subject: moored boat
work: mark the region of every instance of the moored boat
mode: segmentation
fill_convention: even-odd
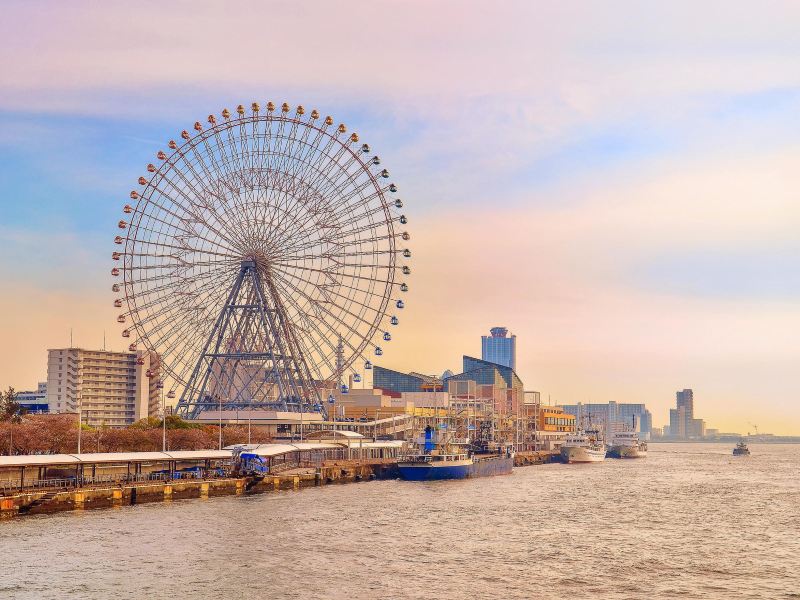
[[[647,456],[647,443],[639,439],[638,434],[633,431],[621,431],[613,434],[608,450],[608,456],[615,458],[642,458]]]
[[[583,432],[579,432],[574,434],[569,435],[560,449],[560,455],[563,461],[569,464],[574,463],[583,463],[600,462],[604,460],[606,456],[606,447],[602,442],[590,436]]]
[[[510,474],[513,468],[513,453],[509,449],[497,452],[476,452],[450,451],[451,444],[438,444],[433,441],[434,432],[431,427],[427,427],[421,452],[407,456],[399,461],[398,468],[401,479],[412,481],[421,481],[471,478]]]

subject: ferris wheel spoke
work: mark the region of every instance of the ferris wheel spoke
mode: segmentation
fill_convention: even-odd
[[[173,216],[183,224],[185,235],[200,238],[214,245],[219,245],[231,250],[231,248],[220,243],[222,239],[233,247],[235,243],[221,231],[218,226],[213,224],[207,216],[213,217],[219,225],[219,219],[214,207],[205,202],[199,204],[170,180],[163,177],[160,182],[164,182],[184,200],[183,205],[176,199],[171,197],[166,189],[161,188],[158,184],[152,186],[153,190],[157,191],[161,197],[168,199],[172,205],[181,206],[184,215],[179,215],[165,207],[151,198],[151,202],[161,210]],[[218,239],[211,239],[204,236],[191,224],[200,223],[213,233],[218,236]],[[208,216],[198,212],[198,208],[208,210]]]
[[[318,221],[319,217],[319,213],[310,213],[306,218],[306,219],[297,225],[293,233],[296,238],[301,239],[305,233],[314,229],[319,228],[320,224]],[[332,214],[324,224],[324,227],[335,230],[337,225],[337,219]],[[289,236],[285,235],[278,241],[281,243],[285,243]],[[324,197],[323,193],[319,192],[320,196]],[[334,189],[334,193],[340,191]]]
[[[281,265],[289,268],[312,272],[330,276],[340,276],[359,281],[368,281],[378,283],[385,283],[391,285],[401,285],[400,283],[388,282],[385,280],[372,277],[368,277],[361,275],[347,273],[339,271],[335,271],[322,269],[300,265]]]
[[[355,336],[360,338],[367,344],[371,341],[356,328],[335,315],[326,307],[321,303],[314,304],[320,311],[325,313],[329,318],[334,320],[339,326],[343,326]],[[309,299],[309,297],[304,291],[293,284],[286,279],[279,278],[284,284],[296,293]],[[325,318],[317,318],[317,322],[321,323],[329,329],[332,334],[336,335],[337,331]],[[348,311],[346,312],[371,328],[375,325]],[[356,348],[350,344],[348,336],[347,341],[343,340],[354,352]]]
[[[165,348],[166,355],[174,357],[175,362],[182,365],[189,365],[190,361],[184,359],[191,357],[196,350],[196,344],[187,343],[187,340],[205,338],[210,330],[216,317],[213,304],[201,312],[197,312],[199,316],[188,317],[181,321],[176,322],[161,338],[156,341],[155,346],[160,347],[167,341],[172,339],[171,344]],[[188,307],[183,310],[191,314]],[[177,351],[180,347],[183,351]],[[202,324],[207,325],[202,328]]]
[[[380,312],[378,308],[359,300],[342,295],[334,289],[326,289],[325,294],[332,295],[357,305],[365,309],[376,313]],[[375,321],[369,321],[345,308],[340,307],[340,310],[369,326],[373,326]],[[293,284],[283,276],[282,280],[287,282],[295,290],[308,298],[309,296],[299,287]],[[282,274],[294,279],[299,280],[299,278],[288,273],[282,272]],[[341,285],[337,287],[342,287],[363,292],[364,290],[357,288],[351,288]]]
[[[197,279],[201,279],[209,276],[213,272],[207,271],[187,274],[185,273],[178,275],[173,271],[153,275],[149,274],[145,277],[140,278],[135,281],[137,285],[142,286],[157,281],[162,281],[164,280],[182,284],[191,283]],[[136,269],[127,269],[122,272],[125,274],[133,274]],[[133,285],[133,279],[129,285]],[[129,283],[126,280],[126,285]]]
[[[203,165],[204,161],[196,147],[195,141],[190,139],[187,143],[176,151],[179,159],[174,162],[175,168],[169,172],[175,175],[183,187],[164,174],[161,179],[184,200],[183,207],[192,219],[202,223],[230,244],[235,245],[220,229],[225,228],[230,231],[230,225],[224,217],[217,211],[217,207],[211,202],[205,200],[206,195],[212,198],[221,206],[225,206],[225,197],[218,178],[204,182],[203,177],[198,173],[185,149],[190,150],[195,160]],[[184,165],[192,178],[187,177],[182,170],[177,168],[180,164]],[[217,189],[208,188],[215,185]],[[164,191],[160,192],[168,196]]]
[[[387,208],[384,204],[382,194],[379,187],[377,191],[361,201],[365,205],[367,205],[370,199],[382,198],[381,199],[380,207],[376,207],[376,210],[372,211],[361,212],[360,218],[370,218],[373,214],[377,214],[382,211],[384,214],[388,214]],[[337,212],[337,214],[353,214],[353,212],[359,208],[359,204],[348,204],[348,199],[343,200],[343,205]],[[306,222],[302,224],[300,228],[301,232],[306,230],[306,225],[313,225],[313,219],[309,218]],[[334,192],[343,194],[343,190],[333,188]],[[335,231],[336,227],[330,227]],[[366,184],[370,184],[369,180]]]
[[[375,312],[378,316],[385,307],[385,302],[381,302],[381,309],[356,298],[356,294],[361,297],[366,296],[369,298],[373,296],[372,286],[368,289],[345,285],[340,283],[338,286],[329,288],[322,287],[324,294],[328,297],[334,296],[343,301],[342,306],[353,304],[360,306],[362,310],[358,316],[347,309],[341,308],[339,309],[366,323],[370,322],[363,317],[365,310]],[[337,290],[343,288],[349,291],[347,295],[341,294]],[[372,320],[373,328],[380,318]],[[296,276],[295,280],[300,280]]]
[[[176,259],[176,253],[160,254],[157,252],[162,249],[167,250],[178,250],[180,255],[193,254],[219,257],[230,260],[236,258],[236,256],[228,253],[222,253],[189,246],[180,246],[145,240],[138,240],[136,246],[152,247],[153,251],[143,252],[125,252],[126,256],[137,257],[147,257],[153,259]],[[211,263],[220,261],[207,261]]]
[[[317,324],[314,317],[301,308],[293,296],[294,295],[283,295],[289,305],[293,307],[296,312],[301,318],[306,327],[314,330],[320,336],[311,342],[318,344],[324,343],[330,346],[334,352],[337,348],[330,340],[328,336],[324,334]],[[330,361],[330,357],[327,353],[321,354],[322,358],[333,371],[334,365]],[[308,348],[314,348],[313,344],[303,344],[306,349],[306,355],[314,352],[309,352]],[[309,335],[306,328],[306,335]]]
[[[218,162],[217,157],[208,140],[212,137],[219,141],[219,137],[215,135],[215,127],[199,136],[206,153],[201,153],[199,145],[192,140],[187,144],[194,157],[194,162],[199,164],[205,176],[205,190],[212,186],[217,191],[211,196],[218,199],[221,205],[227,196],[226,191],[230,194],[232,201],[237,204],[238,195],[237,188],[232,187],[235,180],[228,168],[228,164],[224,159]],[[230,230],[231,224],[226,217],[216,211],[214,211],[215,220]],[[218,173],[216,174],[210,171],[206,162],[206,158],[210,159]],[[200,177],[196,170],[192,169],[196,179],[200,182]],[[219,147],[220,157],[224,155],[223,147]],[[184,161],[190,164],[187,159],[184,155]],[[220,177],[220,170],[225,177]],[[221,163],[225,168],[219,167]]]

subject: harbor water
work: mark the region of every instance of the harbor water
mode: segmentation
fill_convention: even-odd
[[[800,445],[751,445],[751,457],[733,457],[731,444],[651,444],[648,458],[576,465],[555,464],[514,469],[513,476],[436,482],[378,481],[245,496],[151,504],[104,510],[62,513],[0,522],[1,565],[0,598],[79,598],[84,599],[188,597],[196,599],[245,598],[403,599],[408,598],[732,598],[800,598],[798,536],[800,520]]]

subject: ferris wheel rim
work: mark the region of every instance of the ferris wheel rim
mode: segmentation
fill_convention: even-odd
[[[124,298],[127,309],[118,319],[129,318],[132,326],[126,326],[127,331],[135,330],[135,344],[140,343],[151,352],[163,352],[164,335],[153,340],[156,327],[148,328],[148,324],[155,321],[153,314],[140,314],[163,302],[163,296],[156,295],[150,303],[137,304],[139,295],[135,288],[142,281],[133,275],[144,267],[134,265],[134,259],[140,246],[153,243],[146,239],[138,239],[138,235],[149,203],[152,204],[152,198],[146,192],[158,189],[158,185],[172,172],[178,173],[178,166],[190,152],[197,157],[201,144],[207,151],[210,139],[215,138],[220,148],[220,132],[226,132],[230,137],[232,128],[252,126],[255,132],[257,122],[271,121],[278,124],[281,128],[288,124],[295,130],[301,127],[318,132],[316,136],[328,136],[328,145],[336,143],[340,144],[339,152],[348,154],[351,161],[358,164],[357,172],[348,174],[350,180],[366,175],[368,184],[372,185],[373,193],[365,199],[361,196],[360,201],[366,203],[378,197],[380,203],[374,209],[375,213],[383,213],[383,222],[377,223],[371,220],[363,226],[363,231],[374,231],[376,226],[386,227],[386,235],[364,239],[373,243],[372,257],[376,254],[375,243],[384,238],[389,247],[387,251],[388,263],[360,264],[356,261],[362,252],[351,253],[354,263],[341,263],[343,268],[351,268],[353,272],[336,274],[357,285],[340,285],[334,290],[328,290],[327,294],[334,296],[349,306],[354,304],[359,306],[357,313],[338,305],[338,312],[335,316],[327,306],[320,305],[335,324],[345,324],[350,335],[344,338],[344,345],[350,350],[339,373],[340,378],[359,358],[369,362],[368,352],[371,348],[376,355],[382,354],[381,342],[376,342],[376,337],[381,336],[387,341],[391,338],[387,327],[381,326],[391,302],[396,302],[398,308],[403,306],[398,294],[407,290],[407,284],[397,282],[398,260],[397,238],[408,239],[406,231],[399,235],[395,230],[395,222],[400,218],[392,213],[392,207],[403,207],[398,199],[391,203],[387,198],[389,193],[396,193],[397,189],[394,183],[382,185],[378,177],[388,178],[385,168],[376,174],[370,166],[378,166],[377,156],[365,162],[361,156],[369,153],[369,147],[365,144],[357,149],[352,148],[359,138],[353,133],[344,141],[338,137],[346,131],[341,124],[333,133],[327,129],[333,123],[330,117],[325,118],[325,127],[318,126],[315,122],[280,115],[262,115],[255,108],[251,116],[239,113],[239,117],[219,122],[209,120],[211,127],[204,129],[197,121],[195,128],[197,135],[187,137],[188,132],[184,130],[181,135],[183,142],[179,145],[171,140],[169,146],[172,151],[169,155],[160,150],[157,157],[162,163],[157,167],[151,163],[148,167],[151,177],[144,182],[144,192],[133,191],[130,198],[137,201],[135,207],[126,206],[126,212],[132,212],[124,240],[122,279]],[[299,260],[309,258],[303,254],[293,257],[298,260],[293,264],[287,264],[281,261],[274,261],[276,284],[295,304],[293,314],[298,317],[302,315],[307,327],[313,324],[317,334],[317,339],[325,341],[330,347],[337,344],[330,338],[336,333],[327,320],[321,320],[305,311],[311,309],[313,303],[306,290],[297,287],[303,280],[296,272],[322,274],[331,272],[301,264]],[[199,287],[207,300],[213,292],[214,274],[209,271],[214,267],[223,274],[229,274],[238,267],[242,255],[235,253],[237,241],[219,235],[228,244],[220,248],[220,239],[210,241],[198,235],[200,239],[209,244],[210,248],[190,248],[191,252],[203,255],[207,260],[201,264],[193,264],[209,268],[191,281],[209,279],[208,288]],[[185,365],[182,371],[168,360],[164,360],[163,365],[178,385],[185,382]],[[360,270],[365,267],[385,269],[386,275],[382,279],[375,275],[371,277],[362,275]],[[367,302],[354,301],[353,295],[360,291],[367,299],[380,296],[377,306],[367,306]],[[351,211],[358,207],[359,197],[352,195],[346,199],[345,206]],[[291,294],[286,293],[290,288],[302,296],[306,293],[306,304],[298,305]],[[363,333],[343,320],[346,316],[367,328]],[[167,229],[151,230],[150,235],[162,236]],[[187,365],[185,354],[180,354],[174,359]],[[206,318],[214,309],[210,306],[199,318]],[[332,355],[330,351],[322,361],[330,365]],[[373,311],[374,319],[365,318],[365,310]],[[144,298],[159,291],[148,288]],[[174,342],[168,349],[167,357],[174,353]],[[374,288],[383,284],[383,293],[377,293]],[[320,323],[328,327],[327,334],[320,330]],[[216,225],[224,225],[225,219],[215,219]],[[366,289],[357,287],[362,281],[368,282]],[[277,157],[289,160],[288,141],[286,155]],[[362,244],[362,240],[356,236],[356,248]],[[155,247],[163,248],[168,245],[156,242]],[[391,316],[391,324],[396,325],[397,317]],[[303,330],[297,323],[293,324],[302,334]],[[148,235],[147,227],[143,227],[144,235]],[[352,229],[350,233],[359,233],[359,229]],[[403,225],[406,221],[405,215],[401,215]],[[355,197],[355,204],[348,204]],[[403,274],[409,274],[406,266]],[[148,253],[139,253],[140,258]],[[166,282],[164,291],[170,286]],[[179,301],[172,308],[176,306],[182,306]],[[195,174],[197,181],[202,180]],[[214,251],[223,249],[228,252]],[[174,213],[169,219],[175,219]],[[161,227],[170,227],[162,223]],[[224,169],[231,169],[229,164]],[[309,153],[315,150],[310,148]]]

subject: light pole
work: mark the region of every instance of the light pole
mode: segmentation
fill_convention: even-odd
[[[328,401],[330,408],[329,416],[331,419],[333,424],[332,426],[333,436],[335,440],[336,422],[336,412],[335,397],[334,393],[330,393],[328,397]]]
[[[77,453],[80,454],[81,452],[81,443],[82,421],[82,395],[80,392],[78,395],[78,432],[77,449]]]
[[[222,436],[222,415],[221,400],[221,396],[217,394],[218,404],[218,426],[219,432],[218,430],[219,442],[219,450],[222,450],[223,445]]]
[[[160,390],[162,407],[162,452],[166,452],[166,410],[165,399],[163,389],[163,382],[159,380],[157,386]]]

